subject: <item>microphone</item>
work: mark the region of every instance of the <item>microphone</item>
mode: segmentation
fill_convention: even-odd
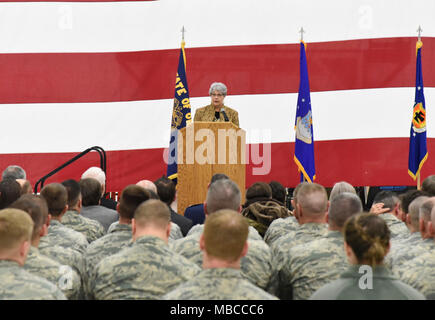
[[[225,120],[225,122],[229,122],[229,120],[223,107],[222,107],[220,111],[223,115]]]

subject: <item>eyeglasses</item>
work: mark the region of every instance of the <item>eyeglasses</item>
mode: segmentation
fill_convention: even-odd
[[[219,93],[218,94],[212,93],[211,96],[214,97],[221,97],[224,95]]]

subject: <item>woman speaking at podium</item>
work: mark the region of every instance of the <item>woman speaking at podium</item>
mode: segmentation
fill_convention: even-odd
[[[209,93],[211,98],[211,104],[196,110],[194,118],[194,121],[206,121],[211,122],[220,121],[233,122],[238,128],[239,126],[238,112],[224,105],[224,99],[227,94],[227,88],[224,83],[215,82],[210,85]]]

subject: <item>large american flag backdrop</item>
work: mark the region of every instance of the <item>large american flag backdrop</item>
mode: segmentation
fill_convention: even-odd
[[[106,1],[34,2],[20,1],[0,3],[0,170],[12,163],[25,168],[32,183],[79,152],[97,144],[108,152],[107,174],[109,191],[117,191],[141,179],[154,179],[167,172],[163,156],[169,142],[174,90],[182,26],[186,28],[186,59],[192,111],[209,103],[208,88],[213,81],[223,82],[229,87],[225,104],[239,111],[240,126],[246,130],[250,147],[271,142],[271,166],[268,175],[252,175],[253,168],[262,166],[249,159],[246,186],[255,181],[277,180],[289,187],[299,183],[299,175],[293,160],[295,135],[293,130],[299,81],[299,29],[304,26],[310,84],[315,144],[316,181],[328,187],[343,179],[355,185],[414,185],[407,172],[409,136],[415,87],[416,30],[420,24],[423,30],[422,62],[427,112],[428,160],[422,169],[422,179],[435,171],[435,162],[430,159],[435,154],[434,137],[435,117],[431,111],[435,103],[435,19],[435,2],[383,1],[291,1],[281,0],[255,1],[162,0],[158,1]],[[98,164],[96,154],[90,154],[47,181],[61,181],[70,177],[78,179],[87,167]]]

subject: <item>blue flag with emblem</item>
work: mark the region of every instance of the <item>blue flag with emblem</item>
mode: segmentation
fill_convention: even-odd
[[[423,44],[419,39],[416,46],[417,55],[416,68],[416,77],[415,100],[413,108],[411,129],[410,132],[409,155],[408,170],[409,175],[415,180],[419,175],[422,167],[428,156],[427,148],[426,129],[426,108],[425,103],[423,82],[421,58],[421,52]]]
[[[295,147],[294,160],[301,175],[301,182],[305,180],[312,183],[316,178],[314,154],[314,145],[312,119],[312,115],[310,97],[310,91],[305,48],[305,43],[301,40],[300,47],[300,81],[297,105],[295,124],[295,130],[296,134],[295,141]]]
[[[191,120],[191,110],[188,86],[186,75],[186,61],[184,48],[185,44],[184,39],[181,44],[177,74],[176,76],[174,102],[171,125],[171,132],[169,150],[168,154],[167,177],[176,183],[178,175],[177,157],[178,131],[186,126]]]

